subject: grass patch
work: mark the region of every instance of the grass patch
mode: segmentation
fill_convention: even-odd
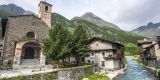
[[[90,80],[110,80],[108,76],[104,74],[96,73],[94,74],[92,74],[84,76],[83,78],[88,78]],[[82,78],[81,80],[83,80]]]
[[[140,51],[140,48],[135,44],[131,43],[127,43],[126,45],[125,43],[125,56],[130,56],[139,55]]]

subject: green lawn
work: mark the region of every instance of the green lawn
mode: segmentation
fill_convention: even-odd
[[[84,77],[83,78],[88,78],[90,80],[110,80],[109,77],[104,74],[96,73],[94,74],[87,75]],[[82,80],[83,80],[84,79],[82,79]]]

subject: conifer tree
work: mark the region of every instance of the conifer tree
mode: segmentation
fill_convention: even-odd
[[[90,48],[88,44],[88,40],[89,38],[85,29],[80,25],[78,25],[74,31],[73,33],[72,44],[73,45],[72,48],[72,53],[73,57],[75,57],[77,65],[79,65],[81,59],[89,55],[89,53],[88,53],[90,50]]]
[[[70,43],[71,39],[71,33],[67,30],[63,28],[60,24],[56,24],[55,26],[51,28],[49,32],[49,36],[45,39],[43,40],[42,45],[44,55],[53,60],[54,60],[58,61],[56,62],[59,63],[59,60],[63,60],[65,57],[70,56],[71,51],[70,47],[71,41]]]

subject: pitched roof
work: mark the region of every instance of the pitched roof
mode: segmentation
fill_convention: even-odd
[[[52,5],[44,1],[41,1],[38,6],[42,3],[52,6]]]
[[[12,16],[8,16],[11,17],[22,17],[27,16],[31,16],[41,19],[37,16],[32,14],[30,15],[24,15]]]
[[[91,37],[93,38],[89,39],[89,43],[92,43],[94,41],[101,40],[99,41],[107,42],[117,45],[125,47],[124,46],[124,45],[120,43],[111,41],[104,39],[96,37]]]
[[[147,41],[143,40],[138,40],[138,43],[149,43],[153,41],[151,40],[145,40]]]
[[[150,39],[145,40],[144,39],[140,40],[137,40],[138,44],[139,47],[141,44],[148,43],[152,43],[154,41]]]
[[[31,16],[36,18],[40,20],[45,24],[47,25],[42,19],[35,15],[31,14],[32,15],[24,15],[12,16],[7,17],[9,18],[12,17],[10,18],[15,17],[31,17]]]
[[[144,49],[148,49],[152,47],[157,44],[159,43],[154,43],[156,44],[151,44],[151,45],[144,48]]]

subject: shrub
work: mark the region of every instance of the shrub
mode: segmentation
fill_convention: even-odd
[[[110,80],[108,76],[104,74],[97,73],[95,74],[86,75],[84,78],[88,78],[90,80]]]

